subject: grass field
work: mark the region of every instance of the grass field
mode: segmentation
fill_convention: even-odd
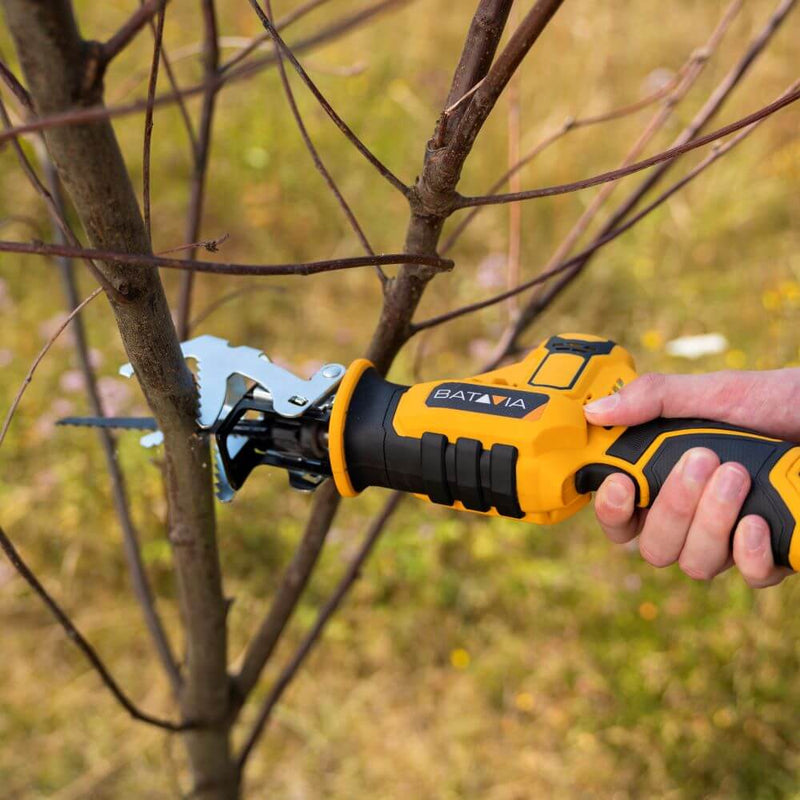
[[[355,590],[282,703],[250,766],[247,797],[325,800],[425,798],[469,800],[691,798],[762,800],[800,797],[797,709],[800,705],[800,582],[755,594],[731,571],[708,585],[690,582],[677,568],[653,570],[630,548],[615,549],[604,540],[590,512],[550,529],[458,515],[408,499],[390,525]],[[784,110],[683,192],[607,249],[529,332],[530,344],[553,332],[582,330],[612,337],[635,352],[640,370],[766,369],[800,362],[800,110]],[[130,590],[100,447],[87,431],[53,429],[56,417],[87,410],[68,336],[41,364],[2,447],[0,522],[134,697],[149,709],[168,711],[168,692]],[[8,798],[171,798],[186,784],[180,744],[130,721],[110,699],[87,664],[4,560],[0,564],[0,785]],[[355,255],[359,247],[304,150],[273,71],[223,92],[215,127],[204,236],[230,235],[221,255],[229,260],[276,262]],[[569,0],[521,70],[522,149],[573,116],[600,113],[643,97],[708,38],[726,4]],[[337,109],[374,151],[408,182],[418,173],[474,4],[420,0],[303,59]],[[198,280],[197,311],[233,287],[270,287],[244,294],[207,318],[202,331],[256,346],[307,373],[323,361],[348,361],[362,354],[379,309],[379,282],[366,270],[308,278]],[[267,470],[256,473],[234,505],[219,508],[220,544],[230,609],[231,658],[235,660],[259,620],[300,533],[311,499],[287,490],[285,476]],[[4,414],[36,353],[63,314],[55,267],[43,259],[0,254],[0,402]],[[348,145],[296,83],[309,131],[380,252],[401,248],[407,206]],[[420,310],[420,319],[493,292],[503,285],[509,211],[505,207],[483,211],[453,252],[457,269],[434,280]],[[651,109],[565,137],[522,172],[522,186],[545,186],[615,168],[653,113]],[[119,449],[148,563],[168,627],[179,636],[159,470],[132,436]],[[161,250],[181,244],[190,166],[178,113],[169,107],[156,113],[153,156],[154,246]],[[318,570],[261,692],[286,660],[332,589],[383,497],[376,489],[345,505]],[[421,377],[463,376],[477,369],[505,325],[508,309],[503,304],[425,336]],[[795,11],[716,121],[721,125],[766,104],[795,80],[800,23]],[[773,11],[772,0],[748,0],[690,94],[649,150],[668,146]],[[534,275],[594,195],[592,190],[523,206],[522,272]],[[144,411],[138,389],[115,375],[125,358],[107,305],[100,299],[84,312],[104,392],[114,414]],[[46,213],[22,177],[10,148],[0,148],[0,238],[48,238]],[[469,194],[484,191],[507,166],[507,103],[503,99],[468,163],[460,189]],[[110,103],[144,95],[151,45],[147,31],[107,76]],[[85,35],[102,40],[120,25],[136,4],[117,0],[78,4]],[[725,353],[690,362],[667,356],[664,344],[679,335],[722,332],[731,344]],[[199,39],[196,4],[175,0],[168,12],[166,45],[176,52]],[[223,36],[251,36],[258,30],[248,3],[219,3]],[[115,122],[137,188],[141,186],[141,117]],[[293,30],[297,38],[357,3],[335,0]],[[391,377],[411,381],[418,340],[399,357]],[[176,62],[181,80],[200,79],[199,61],[190,56]],[[0,24],[0,51],[13,52],[6,29]],[[692,153],[676,168],[676,176],[703,157]],[[175,275],[163,276],[171,298],[177,297]],[[636,185],[636,177],[621,182],[617,196]],[[275,2],[279,15],[294,4]]]

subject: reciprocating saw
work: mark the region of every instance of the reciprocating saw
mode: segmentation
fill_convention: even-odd
[[[618,471],[631,477],[636,487],[638,507],[649,507],[681,455],[691,447],[708,447],[723,461],[737,461],[749,471],[753,484],[740,515],[759,514],[769,523],[775,563],[800,569],[800,544],[793,538],[800,513],[800,446],[721,423],[697,419],[657,419],[639,426],[604,428],[586,423],[583,405],[618,390],[637,376],[630,353],[614,342],[585,334],[563,334],[544,341],[522,361],[471,378],[435,381],[406,386],[386,381],[366,359],[357,360],[348,367],[328,363],[306,381],[271,362],[261,351],[248,347],[232,347],[222,339],[204,335],[182,344],[184,356],[195,361],[199,398],[198,428],[213,438],[218,499],[230,501],[255,467],[264,464],[287,469],[292,487],[309,490],[331,477],[341,495],[351,498],[370,486],[393,488],[451,508],[545,524],[563,521],[589,502],[590,496],[607,476]],[[60,423],[150,430],[142,444],[157,445],[160,435],[149,418],[72,418]],[[127,364],[120,372],[130,377],[133,369]]]

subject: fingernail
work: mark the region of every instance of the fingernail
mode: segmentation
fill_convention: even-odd
[[[723,466],[715,477],[714,486],[714,492],[717,498],[721,501],[731,501],[736,500],[740,497],[746,481],[746,477],[740,469],[732,466]]]
[[[626,506],[629,500],[630,494],[629,490],[616,480],[611,480],[605,488],[605,498],[608,505],[621,509]]]
[[[763,529],[756,523],[744,522],[744,540],[747,551],[752,553],[758,551],[763,546],[765,537]]]
[[[591,413],[606,413],[612,411],[619,403],[620,399],[619,395],[617,393],[597,399],[585,406],[585,410]]]
[[[715,467],[715,461],[707,452],[701,451],[690,451],[687,455],[681,473],[684,482],[692,484],[704,483],[710,476]]]

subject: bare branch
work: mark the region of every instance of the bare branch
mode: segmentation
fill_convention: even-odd
[[[374,251],[352,209],[340,190],[332,175],[323,162],[309,134],[296,102],[285,67],[282,54],[278,48],[278,68],[285,95],[302,138],[315,166],[330,190],[364,249],[368,255],[374,255]],[[381,283],[385,285],[387,278],[382,269],[376,265],[376,271]],[[270,0],[264,0],[268,18],[272,17]]]
[[[103,289],[97,288],[90,295],[68,314],[47,341],[34,360],[7,413],[0,434],[0,446],[2,445],[14,415],[28,386],[32,381],[35,371],[55,341],[76,315],[101,293]]]
[[[31,113],[34,109],[32,99],[27,91],[0,57],[0,78],[8,87],[23,107]]]
[[[403,494],[394,491],[389,498],[382,510],[371,523],[360,548],[332,595],[320,611],[314,624],[266,697],[252,730],[248,736],[238,758],[238,768],[242,771],[250,754],[264,730],[274,707],[319,639],[327,624],[359,577],[363,566],[389,521],[403,499]]]
[[[191,723],[176,723],[153,716],[139,709],[128,697],[111,674],[94,648],[79,631],[69,617],[46,590],[19,554],[6,534],[0,526],[0,546],[15,569],[45,604],[69,637],[83,653],[101,679],[103,683],[119,703],[134,719],[171,732],[185,731],[197,727]],[[96,290],[90,298],[99,294],[100,290]]]
[[[674,147],[653,156],[620,169],[600,174],[577,182],[514,193],[472,197],[461,197],[456,202],[456,207],[463,208],[481,205],[494,205],[529,199],[565,194],[620,179],[639,171],[672,159],[734,133],[779,111],[800,99],[800,91],[795,91],[790,94],[738,120],[701,137],[694,139],[686,144]]]
[[[102,45],[101,57],[105,66],[123,50],[127,47],[140,30],[161,10],[168,0],[145,0],[116,33]]]
[[[191,184],[190,200],[187,221],[186,241],[193,242],[199,238],[205,197],[205,190],[211,144],[212,130],[217,93],[219,89],[218,78],[219,55],[217,18],[214,0],[202,0],[204,38],[203,49],[203,62],[205,82],[208,88],[204,93],[201,113],[200,134],[194,154],[194,166]],[[177,315],[177,329],[179,339],[186,340],[188,333],[188,323],[191,312],[191,305],[194,276],[193,272],[188,272],[182,276]],[[193,260],[196,255],[196,249],[190,249],[186,260]]]
[[[150,74],[148,83],[147,104],[145,119],[143,143],[143,216],[147,237],[152,248],[151,211],[150,176],[151,156],[151,148],[154,110],[153,105],[155,97],[162,47],[166,10],[166,0],[162,0],[157,12],[157,21],[154,28],[154,43]],[[147,18],[152,22],[152,17]]]
[[[345,136],[388,182],[405,195],[408,195],[409,187],[398,178],[366,147],[360,139],[336,112],[301,65],[292,51],[285,43],[256,0],[249,0],[260,21],[272,38],[276,45],[283,53],[326,113]]]
[[[309,275],[346,269],[379,265],[416,264],[430,267],[439,271],[447,271],[453,268],[453,261],[435,256],[399,253],[284,264],[253,265],[225,262],[183,260],[163,257],[51,244],[17,242],[0,240],[0,252],[4,252],[72,258],[89,258],[114,262],[143,268],[158,267],[215,274],[234,275]],[[126,287],[123,282],[117,288],[124,296]]]
[[[275,26],[278,31],[282,31],[287,27],[304,16],[331,1],[329,0],[309,0],[291,11],[282,18],[276,21]],[[253,39],[226,62],[220,66],[220,72],[224,73],[242,61],[266,42],[271,40],[270,32],[265,32],[253,38]]]
[[[158,251],[155,255],[163,256],[171,253],[192,250],[203,249],[209,252],[218,252],[220,246],[230,238],[230,234],[226,233],[216,238],[201,240]]]

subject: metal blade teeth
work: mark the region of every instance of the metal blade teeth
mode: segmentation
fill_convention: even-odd
[[[212,444],[214,466],[213,464],[215,495],[219,501],[225,503],[231,502],[235,496],[235,492],[230,485],[226,476],[222,458],[216,443]]]

